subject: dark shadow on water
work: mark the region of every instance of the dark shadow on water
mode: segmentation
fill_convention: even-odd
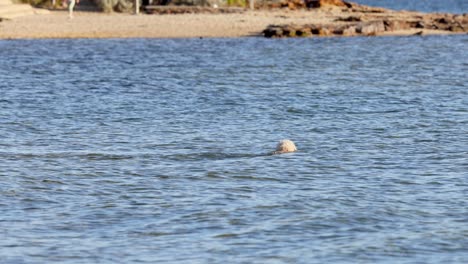
[[[64,159],[75,158],[83,160],[94,161],[117,160],[125,160],[138,158],[139,159],[152,159],[156,158],[165,160],[180,161],[192,161],[215,160],[244,159],[248,159],[262,157],[270,157],[275,156],[290,155],[295,153],[276,153],[272,152],[256,153],[233,153],[211,152],[196,153],[178,154],[160,155],[153,153],[131,153],[127,154],[123,153],[88,152],[32,152],[14,153],[0,152],[0,158],[12,160],[46,159]]]
[[[295,153],[276,153],[272,152],[258,153],[220,153],[216,152],[194,153],[184,154],[170,155],[163,157],[171,160],[182,161],[190,161],[211,160],[217,160],[240,159],[246,159],[262,157],[268,157],[286,155]]]

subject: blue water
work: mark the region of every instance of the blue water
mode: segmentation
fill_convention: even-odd
[[[0,263],[427,263],[468,263],[468,45],[468,35],[453,36],[295,39],[274,40],[259,38],[223,39],[32,40],[0,41]],[[279,139],[293,139],[300,150],[296,153],[270,155]]]
[[[468,13],[468,0],[352,0],[350,1],[366,5],[389,8],[399,10],[409,10],[427,12],[446,12],[459,14]]]

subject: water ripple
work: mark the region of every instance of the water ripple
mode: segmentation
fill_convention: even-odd
[[[383,38],[289,39],[274,41],[257,38],[229,39],[156,40],[148,39],[116,40],[44,40],[0,41],[0,178],[0,231],[0,254],[4,263],[152,263],[159,262],[204,263],[231,262],[318,263],[375,262],[467,263],[467,161],[468,101],[466,67],[466,35],[422,38],[389,37]],[[288,137],[297,143],[299,152],[271,156],[278,140]]]

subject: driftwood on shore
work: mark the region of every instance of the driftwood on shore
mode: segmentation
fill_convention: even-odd
[[[299,25],[295,24],[269,25],[263,32],[264,36],[268,38],[295,37],[326,36],[356,36],[363,35],[368,36],[381,35],[385,33],[399,32],[410,30],[418,30],[416,34],[422,34],[423,30],[439,31],[449,33],[464,33],[468,32],[468,14],[461,15],[449,14],[430,14],[415,12],[401,11],[397,11],[381,8],[376,8],[338,0],[308,0],[304,1],[292,0],[286,2],[293,3],[288,6],[293,9],[306,7],[319,8],[330,8],[335,10],[335,18],[333,22],[328,23]]]

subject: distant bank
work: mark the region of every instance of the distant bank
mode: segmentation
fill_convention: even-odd
[[[36,14],[0,21],[0,39],[61,38],[178,38],[263,36],[268,37],[307,37],[330,36],[351,36],[364,35],[368,36],[393,35],[457,34],[466,34],[468,30],[468,15],[440,14],[430,14],[418,12],[400,11],[372,7],[336,0],[309,1],[307,5],[300,1],[291,0],[279,6],[272,6],[254,10],[242,9],[234,9],[229,11],[213,8],[200,8],[196,11],[190,12],[167,12],[168,8],[162,9],[166,14],[161,14],[154,10],[152,15],[146,14],[107,14],[95,12],[76,12],[74,19],[69,20],[65,11],[51,11],[47,14]],[[175,10],[180,10],[187,7],[171,7]]]

